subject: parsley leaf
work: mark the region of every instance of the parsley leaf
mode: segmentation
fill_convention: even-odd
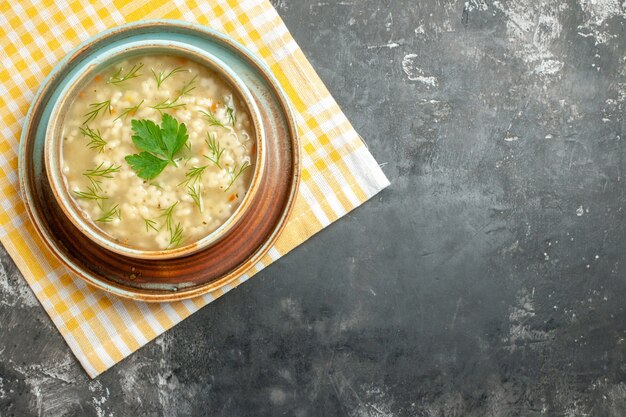
[[[132,136],[132,140],[136,147],[141,150],[154,153],[155,154],[165,156],[163,151],[165,147],[163,141],[160,127],[150,120],[132,120],[131,123],[132,130],[136,134]]]
[[[142,152],[139,154],[129,155],[124,158],[130,164],[132,169],[136,172],[138,176],[144,179],[152,179],[159,175],[170,162],[159,158],[148,152]]]
[[[177,165],[174,159],[176,155],[183,147],[188,139],[188,135],[186,127],[184,123],[179,124],[177,120],[168,114],[163,114],[160,127],[150,120],[132,120],[131,125],[132,129],[135,134],[131,138],[136,147],[143,152],[137,154],[125,156],[125,159],[131,166],[138,176],[145,179],[152,179],[159,175],[168,164]]]
[[[186,142],[188,137],[187,130],[185,124],[183,123],[179,125],[176,119],[165,113],[162,118],[161,130],[162,134],[162,139],[167,150],[172,157],[179,152]]]

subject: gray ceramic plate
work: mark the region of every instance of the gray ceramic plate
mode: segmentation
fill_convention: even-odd
[[[82,44],[59,63],[43,83],[36,95],[26,118],[20,144],[19,167],[20,182],[28,213],[42,239],[51,250],[70,270],[90,284],[120,296],[147,301],[172,301],[196,296],[215,290],[237,278],[256,263],[269,249],[280,233],[294,204],[300,177],[299,149],[296,126],[288,101],[278,82],[264,63],[245,48],[227,36],[203,27],[178,21],[157,20],[139,22],[118,27],[102,33]],[[81,66],[100,54],[131,42],[153,40],[178,42],[202,49],[219,58],[235,72],[247,86],[256,102],[261,114],[266,140],[266,166],[258,189],[245,212],[234,228],[214,245],[191,255],[175,259],[153,260],[131,258],[109,251],[95,243],[76,228],[59,207],[49,186],[44,163],[44,135],[51,111],[66,81],[82,70]]]

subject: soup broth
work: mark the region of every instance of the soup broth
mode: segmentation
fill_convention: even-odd
[[[193,61],[173,56],[150,55],[133,58],[116,64],[95,76],[78,95],[71,105],[63,123],[62,168],[67,187],[83,213],[101,229],[120,243],[143,250],[166,250],[192,243],[208,235],[227,221],[239,206],[250,185],[256,157],[254,128],[246,107],[231,85],[211,69]]]

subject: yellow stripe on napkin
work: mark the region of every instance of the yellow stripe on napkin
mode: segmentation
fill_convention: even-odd
[[[65,2],[22,0],[0,2],[0,100],[0,239],[49,315],[88,374],[93,377],[104,371],[199,309],[248,279],[320,230],[370,198],[389,184],[386,178],[360,138],[321,81],[268,0],[223,1],[183,0],[179,1],[163,0],[116,1],[94,4],[88,1]],[[228,286],[199,298],[173,303],[151,304],[118,298],[93,288],[70,276],[68,272],[45,248],[28,219],[18,193],[17,162],[18,141],[25,115],[37,88],[56,63],[81,42],[110,27],[138,20],[152,18],[179,19],[204,25],[230,35],[266,61],[290,98],[295,111],[302,145],[302,180],[295,208],[285,229],[272,249],[253,269]]]

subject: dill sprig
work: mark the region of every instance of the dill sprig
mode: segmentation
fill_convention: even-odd
[[[193,91],[196,87],[195,83],[197,79],[197,73],[191,80],[184,84],[179,92],[179,94],[178,98],[185,96],[185,95],[189,95],[190,92]]]
[[[97,190],[92,187],[88,187],[87,190],[89,191],[82,191],[78,190],[73,192],[77,195],[77,198],[98,201],[107,199],[108,197],[98,194],[98,190]]]
[[[186,103],[178,103],[178,99],[181,97],[177,97],[177,98],[173,100],[169,99],[166,99],[151,107],[152,108],[159,111],[162,114],[164,110],[177,108],[186,106]]]
[[[159,71],[158,75],[152,68],[151,71],[152,73],[156,82],[158,89],[162,84],[162,83],[175,74],[180,72],[184,72],[185,70],[180,67],[177,67],[168,73],[165,73],[165,71]]]
[[[116,84],[121,83],[130,79],[135,78],[141,76],[141,74],[137,72],[143,67],[143,62],[138,64],[134,64],[132,68],[126,73],[122,75],[123,67],[120,66],[116,72],[110,77],[107,83],[112,84]]]
[[[89,104],[90,111],[84,114],[85,119],[82,124],[84,125],[93,120],[99,115],[100,111],[104,110],[108,110],[111,115],[111,104],[110,100],[106,100],[101,102]]]
[[[121,166],[114,166],[114,164],[110,164],[108,167],[104,168],[104,161],[95,168],[86,170],[83,174],[90,182],[94,190],[102,191],[101,184],[103,178],[112,178],[113,173],[119,172]]]
[[[123,117],[126,118],[128,115],[133,116],[138,110],[143,103],[145,101],[142,99],[137,105],[125,108],[123,110],[118,117],[117,117],[113,120],[115,121]]]
[[[144,218],[143,220],[144,220],[146,228],[146,232],[149,232],[150,229],[152,229],[157,232],[160,230],[157,227],[157,222],[153,220]]]
[[[203,114],[208,121],[209,122],[209,126],[219,126],[223,128],[228,129],[228,127],[218,119],[216,115],[209,109],[208,112],[202,111],[204,110],[199,110],[200,113]]]
[[[175,228],[170,230],[170,240],[168,245],[166,249],[174,248],[179,246],[182,240],[183,236],[183,231],[182,226],[178,222],[175,227]]]
[[[234,127],[236,121],[236,117],[234,113],[234,108],[227,106],[226,108],[226,112],[229,118],[230,124]]]
[[[99,130],[94,130],[87,126],[84,128],[79,128],[80,132],[86,137],[90,139],[88,145],[87,145],[89,149],[94,149],[101,153],[104,152],[107,142],[103,139]]]
[[[191,185],[193,185],[197,182],[201,180],[201,178],[204,173],[204,172],[208,166],[204,165],[205,166],[194,167],[190,168],[185,174],[186,180],[177,185],[187,185],[191,183]]]
[[[170,241],[166,249],[167,249],[179,246],[182,239],[183,230],[179,222],[174,227],[173,216],[174,209],[179,202],[177,201],[166,209],[162,209],[162,213],[158,218],[164,218],[164,225],[167,229],[170,234]]]
[[[83,175],[90,177],[97,177],[112,178],[112,173],[119,172],[121,166],[115,166],[112,164],[105,168],[103,166],[105,162],[101,162],[96,168],[86,170]]]
[[[103,214],[100,218],[96,219],[96,221],[106,223],[113,221],[115,217],[116,218],[121,220],[121,211],[118,204],[116,204],[107,211],[103,213]]]
[[[229,185],[224,191],[225,192],[229,190],[234,183],[251,165],[246,161],[237,170],[237,167],[231,170],[229,170],[229,173],[231,177],[231,181]]]
[[[161,218],[165,218],[164,223],[164,224],[167,228],[167,230],[171,232],[173,227],[173,213],[174,209],[177,205],[179,202],[177,201],[169,207],[161,210],[163,213],[158,217]]]
[[[202,191],[201,184],[196,185],[198,186],[193,185],[187,186],[187,193],[193,200],[195,205],[199,208],[200,212],[203,212],[203,208]]]
[[[221,148],[221,146],[215,135],[211,136],[207,131],[207,139],[204,140],[211,152],[211,156],[204,155],[204,157],[214,163],[217,167],[221,169],[222,167],[220,163],[220,159],[225,150],[224,148]]]

